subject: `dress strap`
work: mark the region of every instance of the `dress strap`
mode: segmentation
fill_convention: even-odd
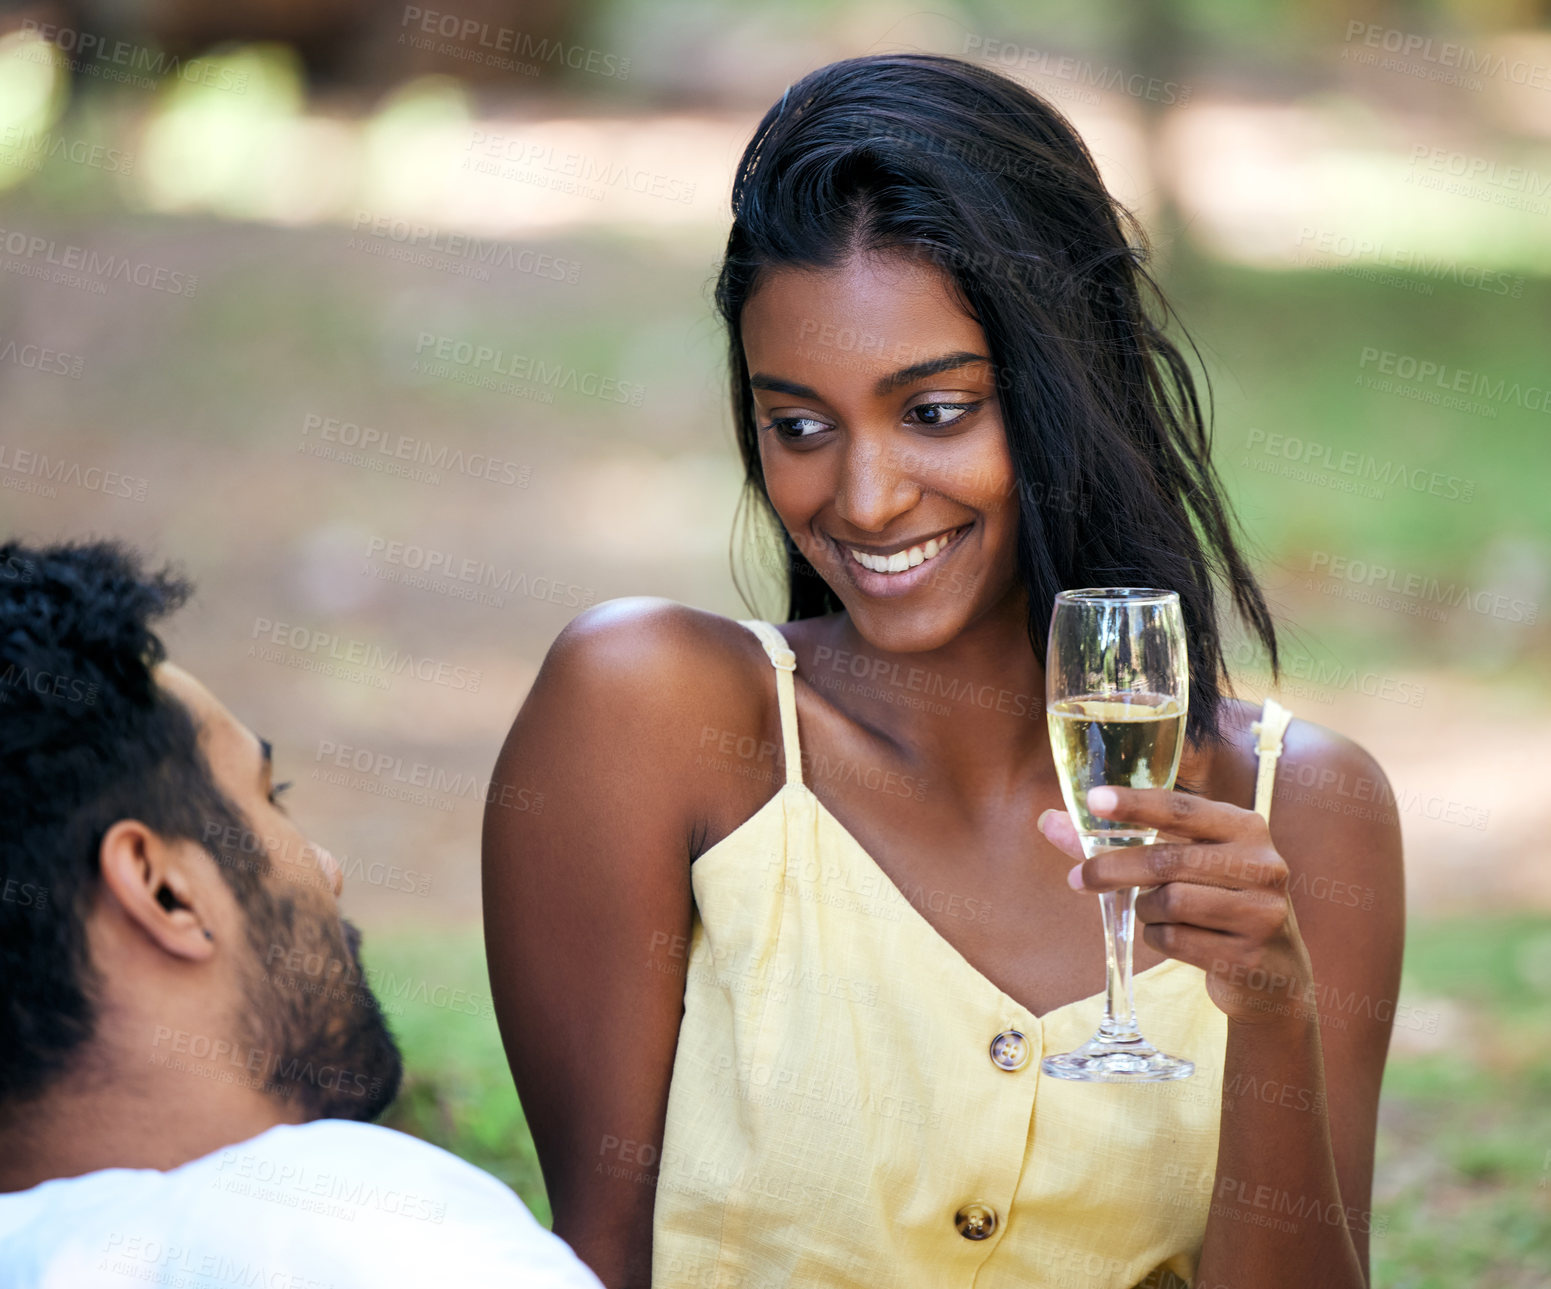
[[[1254,810],[1269,822],[1276,762],[1281,754],[1283,735],[1292,717],[1292,713],[1273,698],[1266,697],[1260,719],[1251,724],[1251,732],[1257,735],[1257,752],[1259,763],[1255,794]]]
[[[737,620],[759,636],[777,672],[777,689],[787,784],[802,784],[802,776],[795,701],[795,684],[793,677],[796,665],[795,655],[777,628],[768,621],[756,619]]]

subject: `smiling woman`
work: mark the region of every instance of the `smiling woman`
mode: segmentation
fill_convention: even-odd
[[[833,63],[801,80],[766,114],[741,160],[716,302],[729,331],[734,418],[750,499],[780,534],[790,589],[785,623],[728,618],[654,598],[615,599],[581,613],[554,643],[498,759],[494,781],[544,794],[543,813],[487,809],[484,840],[485,913],[493,997],[561,1233],[610,1286],[1130,1286],[1364,1284],[1375,1116],[1403,934],[1399,831],[1393,810],[1357,820],[1310,802],[1272,805],[1272,766],[1384,777],[1368,754],[1336,733],[1231,699],[1218,631],[1219,583],[1275,661],[1276,629],[1232,532],[1189,368],[1143,305],[1152,282],[1082,143],[1050,105],[1002,76],[949,57],[886,54]],[[1179,791],[1125,789],[1111,813],[1160,831],[1147,851],[1082,864],[1055,772],[1045,717],[1045,633],[1057,591],[1093,585],[1177,590],[1189,643],[1189,703]],[[1039,1060],[1088,1038],[1103,1006],[1100,921],[1071,893],[1138,886],[1137,982],[1150,1037],[1197,1069],[1183,1085],[1086,1085],[1041,1077]],[[1337,879],[1375,890],[1361,911],[1311,896]],[[1339,999],[1391,1000],[1345,1016]]]
[[[849,430],[845,449],[875,478],[897,473],[948,497],[967,492],[984,512],[994,499],[1012,531],[1013,564],[981,594],[993,601],[1012,578],[1025,587],[1029,641],[1039,655],[1056,591],[1081,584],[1159,586],[1179,590],[1192,648],[1191,736],[1216,736],[1222,662],[1213,579],[1219,575],[1278,670],[1275,632],[1265,602],[1235,542],[1194,383],[1179,351],[1148,315],[1148,297],[1168,311],[1143,264],[1144,237],[1131,215],[1110,196],[1080,138],[1052,107],[1007,79],[955,59],[894,55],[837,64],[801,82],[762,120],[733,184],[734,222],[715,297],[729,336],[733,415],[751,496],[778,523],[792,570],[789,618],[865,606],[815,573],[844,535],[789,521],[766,469],[795,474],[782,449],[806,450],[837,438],[837,417]],[[908,440],[883,443],[876,428],[896,415],[918,429]],[[838,397],[855,388],[857,401],[842,409],[824,404],[818,386]],[[761,440],[774,432],[780,447],[767,451]],[[854,420],[865,409],[872,432]],[[1000,548],[987,532],[982,550]]]

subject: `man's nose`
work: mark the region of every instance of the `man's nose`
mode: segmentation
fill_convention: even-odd
[[[328,882],[336,898],[342,894],[343,880],[343,874],[342,869],[338,862],[327,848],[315,844],[320,869]]]

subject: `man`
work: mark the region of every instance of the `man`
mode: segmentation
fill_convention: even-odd
[[[0,1285],[98,1289],[137,1281],[208,1289],[239,1284],[294,1289],[487,1284],[598,1289],[598,1279],[497,1180],[433,1145],[371,1123],[395,1098],[401,1057],[357,962],[358,931],[336,911],[342,876],[331,854],[305,837],[280,804],[267,743],[243,726],[197,679],[171,664],[150,624],[185,601],[191,587],[167,571],[147,573],[125,547],[103,542],[36,549],[0,546]]]

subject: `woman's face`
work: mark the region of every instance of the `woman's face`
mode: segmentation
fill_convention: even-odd
[[[900,254],[859,256],[835,270],[769,270],[746,304],[742,319],[744,352],[753,383],[761,460],[770,501],[795,543],[841,600],[860,634],[881,649],[909,653],[941,647],[983,614],[1013,598],[1021,622],[1024,591],[1016,576],[1017,492],[987,342],[980,325],[962,310],[943,271],[920,259]]]

